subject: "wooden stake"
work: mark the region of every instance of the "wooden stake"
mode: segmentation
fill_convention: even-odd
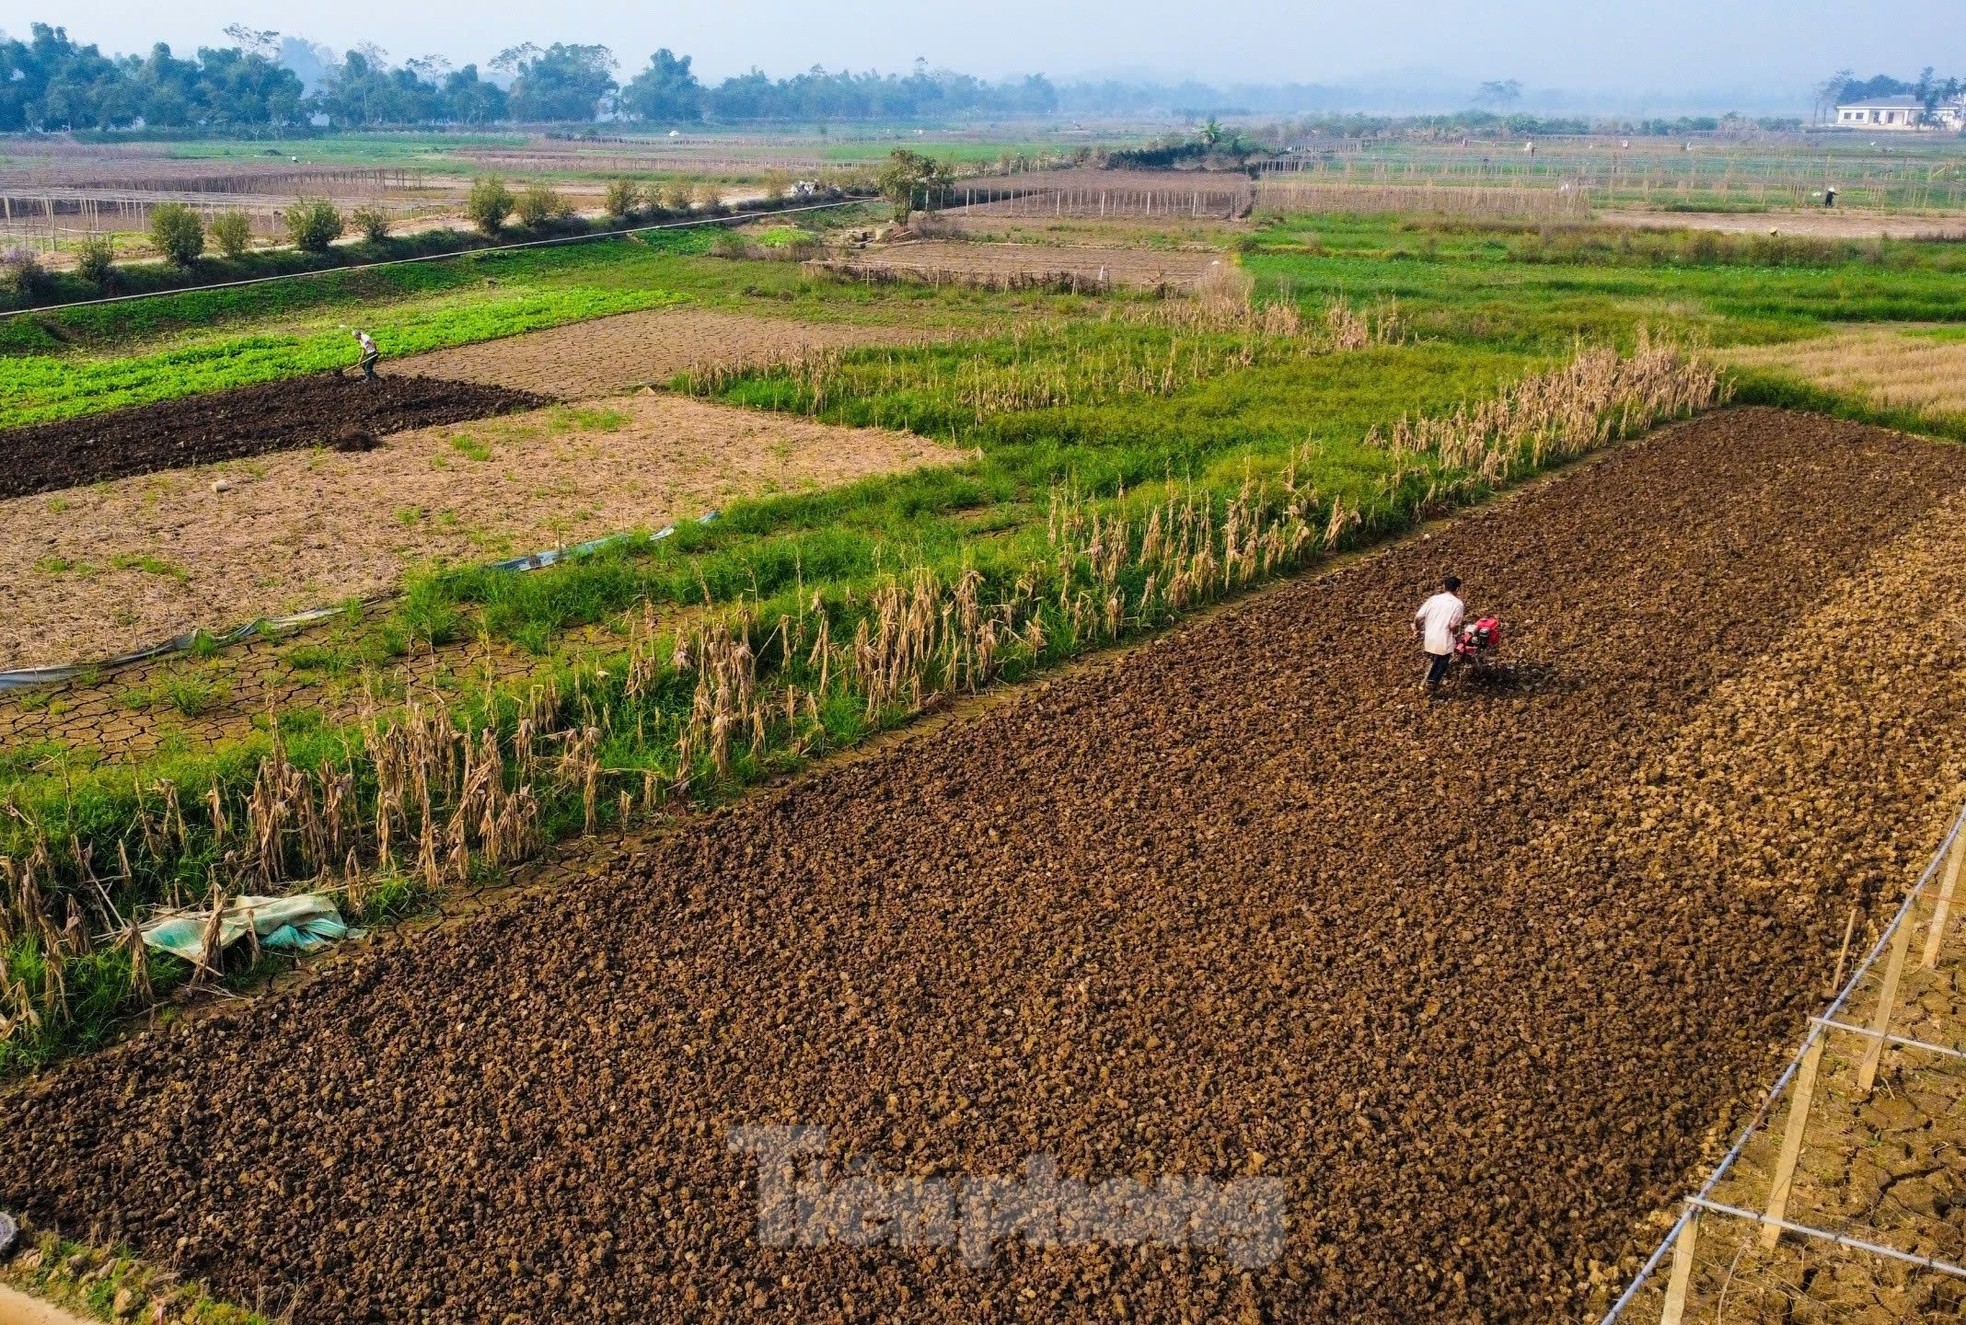
[[[1809,1044],[1798,1071],[1766,1210],[1768,1217],[1776,1221],[1784,1218],[1795,1169],[1798,1161],[1827,1033],[1819,1030]],[[1761,1242],[1764,1249],[1773,1249],[1779,1241],[1780,1229],[1771,1223],[1762,1227]]]
[[[1842,976],[1859,911],[1858,907],[1853,904],[1848,917],[1833,977],[1824,995],[1833,999],[1842,986]]]
[[[1966,859],[1966,831],[1956,836],[1949,856],[1922,957],[1921,967],[1928,970],[1935,968],[1956,887],[1961,871],[1962,861]]]
[[[1695,1264],[1694,1256],[1701,1213],[1696,1206],[1690,1212],[1675,1241],[1672,1270],[1666,1293],[1661,1325],[1681,1325]]]
[[[1868,1095],[1872,1089],[1886,1044],[1886,1036],[1896,1004],[1898,988],[1908,952],[1911,928],[1911,914],[1907,910],[1896,931],[1881,986],[1879,1000],[1870,1021],[1870,1041],[1860,1065],[1857,1087],[1859,1095]]]

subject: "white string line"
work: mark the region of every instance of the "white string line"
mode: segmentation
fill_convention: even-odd
[[[1702,1210],[1778,1228],[1783,1231],[1849,1248],[1865,1251],[1961,1279],[1966,1279],[1966,1267],[1864,1240],[1693,1196],[1688,1203]]]
[[[1890,1044],[1923,1050],[1958,1059],[1966,1059],[1966,1050],[1936,1044],[1904,1036],[1877,1031],[1867,1027],[1820,1017],[1811,1017],[1811,1021],[1831,1030],[1850,1032],[1874,1039],[1880,1038]]]
[[[1689,1198],[1681,1213],[1621,1295],[1601,1319],[1600,1325],[1615,1325],[1671,1249],[1693,1215],[1697,1202],[1704,1201],[1741,1155],[1749,1139],[1761,1125],[1798,1071],[1810,1047],[1825,1030],[1813,1018],[1809,1031],[1763,1101],[1694,1197]],[[1956,814],[1949,831],[1890,921],[1826,1010],[1821,1020],[1833,1020],[1875,963],[1900,923],[1904,922],[1966,822],[1966,805]]]

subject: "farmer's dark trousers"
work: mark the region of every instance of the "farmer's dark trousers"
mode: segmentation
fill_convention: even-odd
[[[375,355],[364,355],[360,360],[360,367],[365,378],[373,381],[376,376],[374,369],[375,364],[379,356]]]
[[[1438,686],[1445,676],[1452,661],[1452,654],[1436,655],[1428,654],[1429,663],[1425,684],[1430,687]]]

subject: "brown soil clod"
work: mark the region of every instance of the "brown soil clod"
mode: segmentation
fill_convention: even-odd
[[[347,453],[362,453],[374,450],[380,444],[373,434],[360,428],[351,426],[344,429],[335,436],[332,445],[335,451]]]
[[[318,445],[339,445],[346,434],[373,435],[485,417],[550,404],[547,396],[479,384],[423,376],[385,375],[371,381],[325,373],[0,431],[0,448],[10,460],[0,479],[0,499],[51,491],[117,478]]]

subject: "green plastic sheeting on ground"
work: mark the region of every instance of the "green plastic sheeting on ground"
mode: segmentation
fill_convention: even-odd
[[[332,901],[320,893],[285,897],[238,896],[228,900],[220,913],[220,946],[225,949],[254,932],[261,947],[306,954],[360,931],[350,931]],[[145,944],[195,965],[202,963],[206,930],[212,916],[209,911],[178,911],[152,920],[139,927]]]

